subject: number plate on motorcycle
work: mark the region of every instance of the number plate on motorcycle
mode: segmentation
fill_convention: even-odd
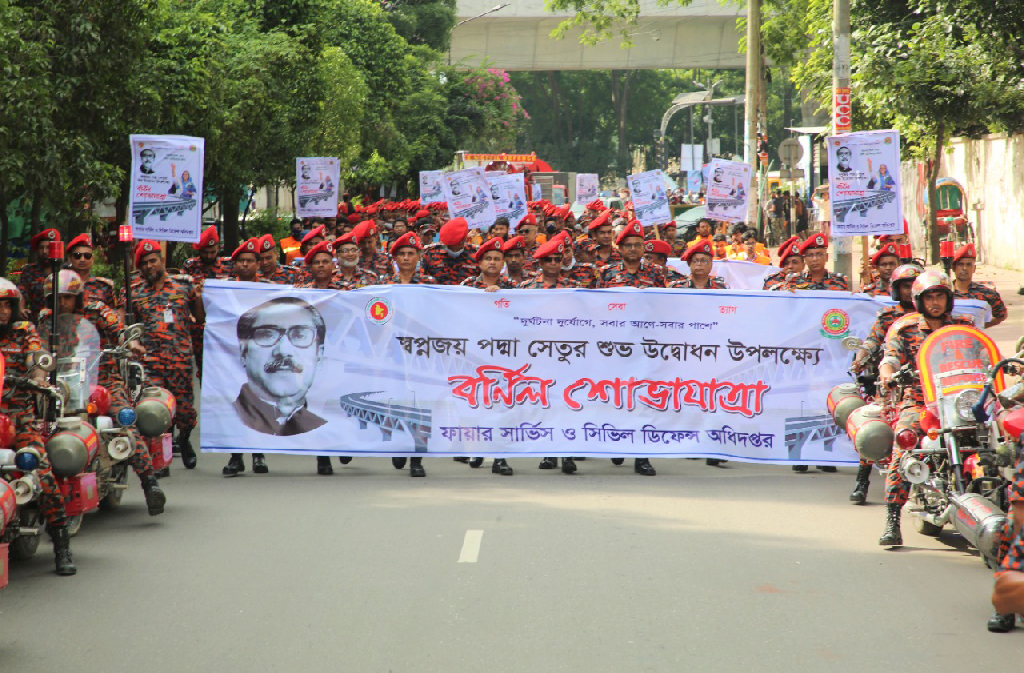
[[[981,390],[985,383],[988,370],[1001,359],[998,348],[988,336],[976,328],[964,325],[950,325],[937,330],[925,339],[918,352],[917,363],[926,404],[941,397],[950,396],[967,389]],[[994,383],[995,392],[1001,391],[1005,386],[1001,372]]]

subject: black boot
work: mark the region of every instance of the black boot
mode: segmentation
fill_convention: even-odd
[[[507,463],[506,459],[498,458],[493,460],[492,469],[492,473],[499,474],[505,476],[509,476],[513,475],[513,469]]]
[[[1001,615],[996,613],[988,620],[987,627],[988,631],[994,633],[1007,633],[1015,628],[1016,615],[1012,613],[1007,615]]]
[[[333,469],[330,462],[330,458],[327,456],[317,456],[317,474],[328,476],[333,474]]]
[[[550,469],[554,469],[558,464],[557,458],[549,457],[543,458],[538,467],[545,470]]]
[[[793,465],[792,467],[792,471],[799,473],[803,473],[807,472],[808,468],[808,466],[804,465]]]
[[[824,473],[836,473],[838,469],[834,466],[817,466],[817,469]]]
[[[190,439],[191,429],[184,431],[180,431],[176,442],[178,450],[180,454],[183,466],[187,469],[194,469],[197,464],[197,456],[191,445]]]
[[[718,466],[729,461],[718,459],[706,458],[706,465],[711,466]]]
[[[252,453],[253,468],[253,472],[257,474],[265,474],[269,472],[269,469],[266,463],[264,454],[260,453]]]
[[[855,487],[848,499],[855,504],[865,504],[866,498],[869,486],[869,480],[871,472],[871,465],[860,465],[857,473]]]
[[[340,456],[339,458],[339,462],[341,465],[345,465],[349,464],[352,460],[352,456]]]
[[[405,468],[407,461],[407,457],[392,457],[391,460],[394,468],[400,470]]]
[[[468,463],[471,468],[479,468],[483,464],[484,458],[482,457],[474,457],[469,459]]]
[[[887,506],[887,518],[885,531],[879,540],[879,544],[883,546],[902,546],[902,540],[900,522],[902,505],[898,504],[890,503]]]
[[[569,457],[563,457],[562,462],[561,471],[565,474],[571,474],[576,472],[577,467],[573,458]]]
[[[63,576],[75,575],[77,570],[72,557],[69,546],[69,534],[66,524],[58,526],[53,526],[49,527],[49,532],[53,543],[56,573]]]
[[[235,476],[245,471],[244,463],[242,458],[242,454],[236,453],[232,453],[229,460],[222,470],[222,474],[225,476]]]
[[[636,458],[634,464],[634,470],[635,472],[644,476],[656,476],[656,471],[647,458]]]
[[[148,476],[140,479],[146,502],[148,509],[149,515],[157,515],[163,513],[166,502],[166,496],[158,484],[155,476]]]
[[[618,458],[611,458],[611,461],[613,465],[619,466],[623,464],[625,459],[620,457]]]
[[[414,457],[409,460],[410,470],[410,477],[426,477],[426,472],[422,465],[422,458]]]

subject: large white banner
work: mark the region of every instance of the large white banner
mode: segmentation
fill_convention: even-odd
[[[198,242],[201,235],[203,200],[204,138],[183,136],[131,134],[130,138],[132,157],[130,203],[134,238],[175,241]]]
[[[672,220],[664,181],[661,170],[654,170],[627,176],[627,183],[636,217],[645,227],[668,222]]]
[[[681,171],[690,172],[699,172],[703,159],[703,145],[699,144],[694,145],[690,144],[681,144]]]
[[[338,208],[338,186],[340,179],[340,167],[337,157],[297,157],[296,162],[296,217],[336,217]]]
[[[451,455],[698,456],[771,463],[852,464],[857,458],[844,432],[833,424],[824,404],[829,389],[845,380],[852,355],[840,345],[844,335],[866,336],[880,304],[866,296],[832,292],[781,293],[677,290],[512,290],[489,293],[460,287],[374,286],[348,292],[301,290],[263,284],[210,280],[206,286],[205,367],[218,375],[203,378],[200,439],[204,450],[219,452],[280,452],[313,455]]]
[[[729,222],[740,222],[746,220],[751,176],[749,164],[716,158],[710,162],[706,194],[706,203],[708,216],[717,220]]]
[[[903,218],[900,173],[900,141],[898,131],[886,130],[851,133],[828,137],[829,187],[831,214],[831,231],[835,237],[866,235],[901,234],[903,230]]]
[[[714,260],[711,275],[722,277],[730,289],[737,290],[763,290],[764,280],[768,275],[780,271],[779,267],[738,260]],[[669,266],[684,274],[689,275],[689,267],[687,263],[678,258],[669,258],[667,262]]]
[[[599,190],[599,175],[590,173],[578,173],[576,176],[576,195],[575,202],[579,204],[588,204],[598,198]]]
[[[445,199],[441,184],[443,170],[438,170],[434,171],[420,171],[420,200],[421,206],[425,207],[431,203],[444,201]]]
[[[485,231],[492,225],[496,217],[489,187],[482,168],[476,167],[458,171],[443,173],[441,183],[451,219],[462,217],[466,219],[470,228]]]
[[[527,214],[524,178],[523,173],[515,173],[492,176],[487,176],[491,198],[495,211],[495,216],[508,218],[511,231],[515,231],[516,227]]]

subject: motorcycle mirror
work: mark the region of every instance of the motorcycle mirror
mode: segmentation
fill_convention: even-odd
[[[1015,346],[1015,350],[1017,354],[1013,356],[1018,358],[1024,356],[1024,335],[1017,340]]]
[[[141,338],[143,331],[143,326],[139,322],[126,328],[122,334],[122,344],[131,342]]]
[[[856,351],[860,349],[863,343],[863,340],[855,336],[849,336],[842,339],[841,343],[844,349],[848,351]]]
[[[56,364],[56,360],[51,353],[43,352],[37,355],[35,359],[35,363],[37,367],[48,373],[54,371]]]

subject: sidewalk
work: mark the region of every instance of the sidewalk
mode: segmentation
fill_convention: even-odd
[[[996,341],[1003,357],[1008,357],[1014,354],[1013,348],[1018,338],[1024,335],[1024,296],[1017,293],[1024,282],[1024,273],[982,264],[978,264],[974,279],[979,282],[992,282],[1008,308],[1008,317],[1004,322],[986,332]],[[860,242],[854,245],[852,266],[859,271],[861,263]],[[853,284],[859,287],[858,278],[853,278]],[[942,269],[941,264],[929,268]]]

